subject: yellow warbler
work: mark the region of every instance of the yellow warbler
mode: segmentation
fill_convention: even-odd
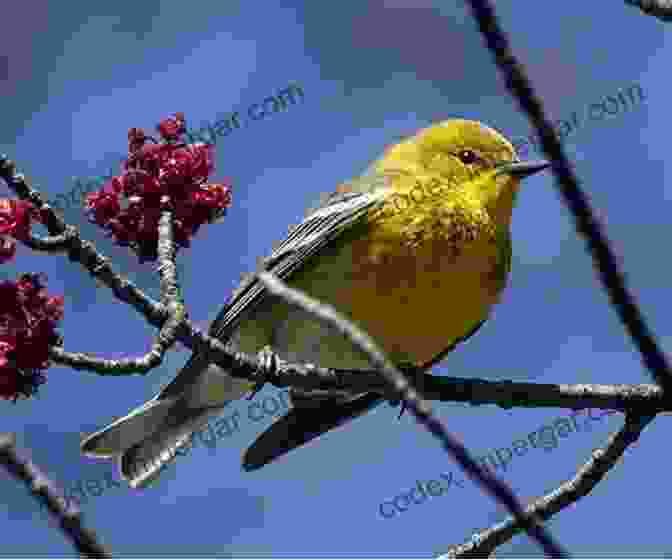
[[[476,121],[453,119],[430,126],[392,146],[361,177],[341,186],[289,233],[264,262],[264,269],[321,301],[331,304],[371,335],[396,364],[424,368],[479,330],[505,287],[511,261],[510,222],[520,180],[549,166],[548,162],[520,162],[511,143],[498,132]],[[84,454],[100,457],[120,457],[121,476],[132,486],[141,486],[153,480],[191,436],[223,408],[252,389],[252,383],[232,377],[199,355],[193,355],[177,377],[149,402],[81,442]],[[368,359],[340,334],[267,293],[254,275],[243,282],[212,324],[209,334],[249,354],[270,345],[283,359],[342,369],[371,369]],[[254,469],[383,402],[379,394],[356,395],[291,389],[293,409],[274,423],[246,452],[243,465],[246,470]]]

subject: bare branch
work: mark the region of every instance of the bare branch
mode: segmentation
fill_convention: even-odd
[[[159,263],[161,305],[167,310],[169,317],[163,326],[156,341],[162,350],[162,357],[166,350],[174,345],[178,335],[178,328],[187,317],[187,312],[181,297],[177,280],[176,253],[174,238],[174,212],[165,209],[161,214],[158,226],[159,237],[157,250]],[[170,201],[170,197],[162,197],[161,203],[167,205]]]
[[[544,407],[578,409],[645,410],[649,412],[672,412],[672,395],[666,396],[659,386],[652,384],[617,384],[613,385],[597,384],[552,384],[520,383],[509,380],[492,381],[475,378],[464,378],[432,375],[421,372],[406,371],[426,398],[446,402],[468,402],[474,405],[492,404],[505,408],[521,407],[532,408]],[[229,351],[222,342],[199,331],[188,320],[179,326],[182,331],[180,340],[189,338],[191,346],[195,351],[209,354],[210,361],[227,370],[231,376],[252,381],[256,383],[267,382],[279,388],[295,387],[307,390],[317,390],[358,394],[365,392],[376,392],[391,400],[398,398],[398,392],[389,386],[376,370],[360,370],[330,369],[311,364],[298,364],[287,362],[274,354],[270,360],[265,356],[254,358],[244,353]]]
[[[50,359],[55,363],[67,366],[77,370],[87,370],[103,375],[113,375],[144,374],[161,365],[167,350],[174,345],[177,331],[181,319],[175,316],[171,316],[161,329],[150,351],[139,358],[109,359],[98,358],[89,354],[78,352],[67,352],[61,347],[51,347],[49,351]]]
[[[45,475],[29,460],[20,457],[15,448],[15,436],[10,433],[0,433],[0,462],[10,474],[27,486],[35,499],[47,506],[52,515],[56,517],[60,527],[68,539],[72,541],[75,548],[82,556],[90,558],[111,558],[109,552],[99,543],[95,532],[82,526],[81,513],[75,505],[60,496],[53,482]]]
[[[644,364],[658,384],[672,393],[672,376],[666,359],[644,319],[634,297],[626,288],[625,279],[601,226],[591,208],[586,194],[580,189],[576,175],[552,126],[545,114],[541,100],[535,93],[528,78],[511,51],[509,40],[499,23],[490,0],[469,0],[469,4],[486,44],[503,75],[508,88],[535,128],[544,153],[552,163],[552,168],[561,195],[574,217],[577,230],[584,238],[603,286],[625,329],[639,350]]]
[[[472,405],[495,404],[503,408],[523,407],[528,408],[553,407],[571,409],[594,408],[625,411],[630,410],[645,411],[649,413],[668,412],[672,403],[672,395],[667,396],[658,385],[650,384],[545,384],[513,382],[509,380],[492,381],[475,378],[461,378],[423,374],[414,376],[416,384],[430,400],[470,402]],[[357,383],[358,389],[366,384]],[[354,384],[357,376],[352,376]]]
[[[537,500],[526,508],[526,514],[537,518],[543,522],[590,493],[594,488],[616,464],[630,445],[637,441],[642,431],[653,419],[654,415],[627,414],[622,429],[611,435],[605,448],[593,450],[592,457],[577,472],[576,476],[560,485],[557,489]],[[445,555],[439,558],[483,558],[488,556],[499,546],[507,542],[522,530],[522,526],[513,519],[508,519],[475,535],[470,542],[454,547]]]
[[[625,0],[627,4],[638,7],[644,13],[658,18],[663,21],[672,21],[672,0]]]
[[[449,454],[458,462],[467,475],[508,509],[534,539],[538,541],[549,556],[559,558],[568,556],[565,552],[535,518],[526,516],[516,497],[506,485],[483,468],[474,460],[463,445],[447,431],[434,415],[430,405],[409,383],[405,377],[383,353],[368,335],[354,326],[342,316],[330,305],[322,304],[300,292],[290,288],[273,275],[267,272],[258,273],[259,279],[271,293],[309,313],[325,324],[336,329],[368,356],[371,361],[400,396],[419,422],[440,441]]]
[[[135,373],[144,374],[157,367],[162,363],[166,351],[175,344],[179,328],[185,318],[185,309],[180,299],[176,276],[175,255],[175,248],[173,240],[172,212],[164,211],[161,216],[159,226],[159,271],[161,278],[161,304],[169,311],[169,316],[161,329],[151,350],[141,358],[131,358],[119,360],[110,360],[97,358],[88,354],[67,352],[59,347],[51,347],[50,356],[53,361],[77,369],[84,369],[105,375],[125,375]]]
[[[72,226],[66,225],[63,233],[56,235],[49,236],[45,238],[37,236],[31,233],[27,240],[21,240],[23,244],[35,251],[51,253],[58,253],[67,251],[69,248],[71,240],[75,234]]]
[[[169,210],[164,210],[161,214],[158,226],[158,235],[159,237],[157,249],[159,265],[160,282],[161,304],[166,307],[171,303],[175,303],[180,301],[179,288],[177,282],[176,253],[173,232],[173,213]],[[165,205],[171,200],[165,195],[160,202]]]

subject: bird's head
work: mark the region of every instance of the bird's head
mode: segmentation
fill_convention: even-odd
[[[440,196],[451,196],[451,192],[464,194],[473,200],[477,200],[492,213],[510,214],[521,180],[548,167],[549,163],[545,161],[521,162],[512,144],[499,132],[477,121],[461,119],[450,119],[421,130],[413,136],[388,148],[376,165],[376,171],[411,174],[418,176],[438,176],[446,186]]]

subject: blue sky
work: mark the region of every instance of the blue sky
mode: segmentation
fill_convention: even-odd
[[[178,253],[180,279],[192,319],[206,326],[236,284],[320,195],[363,171],[385,146],[436,120],[455,117],[479,119],[514,139],[529,135],[529,125],[509,95],[462,3],[400,0],[241,3],[195,0],[186,5],[165,1],[63,4],[47,0],[23,0],[6,13],[0,45],[0,90],[2,97],[0,147],[49,198],[71,190],[73,178],[103,174],[126,152],[128,127],[152,129],[162,117],[183,110],[191,128],[247,108],[295,82],[305,91],[303,102],[217,139],[215,180],[230,177],[234,186],[233,206],[223,223],[202,228],[190,250]],[[420,429],[409,414],[397,422],[398,409],[385,406],[257,471],[245,474],[240,467],[242,453],[282,410],[278,389],[268,387],[257,398],[268,412],[250,412],[248,401],[231,405],[239,414],[239,428],[209,448],[202,442],[170,468],[161,484],[142,492],[112,485],[82,505],[86,520],[117,556],[432,557],[502,517],[501,510],[469,481],[387,520],[379,515],[379,505],[424,481],[458,469],[432,437]],[[503,24],[553,120],[585,115],[564,144],[624,267],[627,277],[664,349],[672,347],[669,295],[672,273],[667,256],[672,190],[665,187],[668,155],[669,27],[617,1],[587,3],[520,3],[497,1]],[[503,300],[482,332],[434,371],[450,375],[566,383],[638,383],[650,380],[603,293],[599,292],[589,256],[556,192],[550,173],[527,180],[513,220],[513,272]],[[38,400],[2,404],[3,429],[17,432],[19,444],[66,489],[80,481],[117,481],[116,465],[79,456],[79,438],[152,397],[189,358],[185,350],[170,352],[161,368],[144,377],[107,378],[59,367],[52,370]],[[553,518],[552,532],[576,556],[666,556],[670,551],[663,463],[671,420],[661,416],[591,495]],[[50,292],[65,294],[64,348],[114,357],[146,353],[154,332],[131,308],[118,302],[65,257],[33,255],[21,247],[16,258],[2,273],[46,271]],[[544,494],[571,475],[623,420],[617,413],[563,439],[552,453],[538,449],[512,461],[503,477],[524,501]],[[474,408],[438,403],[434,410],[476,455],[507,446],[570,411],[551,409],[508,412],[489,406]],[[70,545],[21,488],[1,474],[2,557],[72,555]],[[158,298],[158,279],[151,264],[138,265],[125,249],[114,247],[72,207],[65,216],[148,293]],[[610,117],[589,119],[589,106],[639,83],[646,100]],[[523,536],[498,549],[498,557],[536,556],[539,550]]]

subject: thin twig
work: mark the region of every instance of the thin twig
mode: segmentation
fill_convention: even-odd
[[[168,209],[162,211],[159,221],[158,228],[158,236],[159,238],[157,247],[158,259],[158,269],[160,277],[160,282],[161,304],[164,306],[180,301],[180,294],[177,282],[176,252],[173,234],[173,212]],[[167,196],[162,198],[161,203],[168,204],[170,199]]]
[[[567,557],[566,553],[534,518],[526,516],[519,501],[506,485],[478,464],[459,441],[451,435],[435,417],[429,404],[409,383],[405,377],[383,353],[368,335],[358,329],[337,312],[332,306],[320,303],[300,292],[290,288],[271,273],[261,272],[257,276],[271,294],[281,297],[290,304],[298,307],[329,326],[335,328],[368,356],[374,366],[397,392],[414,415],[419,423],[437,438],[448,452],[460,465],[465,472],[487,492],[503,504],[515,517],[534,539],[538,541],[549,556],[558,558]]]
[[[178,334],[179,327],[187,317],[186,308],[182,300],[177,280],[176,253],[174,238],[174,213],[168,209],[164,209],[161,214],[158,226],[159,237],[157,246],[160,278],[160,296],[162,306],[168,311],[169,317],[163,326],[157,338],[157,344],[161,345],[163,353],[175,344]],[[164,206],[169,204],[170,200],[167,196],[162,198],[161,202]]]
[[[637,441],[642,431],[653,419],[654,415],[627,414],[622,428],[610,437],[604,449],[594,449],[592,456],[577,472],[576,476],[560,485],[557,489],[537,500],[526,508],[526,513],[544,521],[590,493],[593,489],[619,461],[628,447]],[[522,526],[510,517],[504,521],[475,535],[471,541],[452,548],[448,553],[440,558],[483,558],[488,556],[499,546],[507,542],[522,530]]]
[[[164,211],[161,215],[159,226],[159,241],[158,246],[161,299],[161,305],[168,309],[169,317],[163,325],[150,351],[140,358],[129,358],[118,360],[103,359],[84,353],[74,353],[68,352],[59,347],[51,347],[50,356],[54,362],[68,366],[74,369],[84,369],[107,375],[125,375],[134,373],[145,374],[161,364],[167,350],[175,344],[179,329],[185,318],[185,308],[180,298],[176,275],[175,256],[175,249],[173,237],[172,211]]]
[[[61,497],[53,482],[45,475],[30,461],[19,456],[15,447],[15,436],[10,433],[0,433],[0,462],[10,474],[27,486],[34,498],[47,507],[57,520],[63,532],[82,556],[90,558],[111,558],[111,554],[100,544],[94,531],[83,527],[81,520],[81,513],[77,507]]]
[[[30,233],[27,239],[22,239],[23,244],[35,251],[51,253],[60,253],[69,250],[71,240],[75,233],[72,228],[72,226],[67,226],[63,233],[46,237],[40,237]]]
[[[524,71],[512,53],[507,35],[502,30],[490,0],[468,0],[470,7],[486,43],[505,79],[507,87],[529,118],[540,139],[543,151],[552,164],[552,168],[561,195],[574,216],[576,228],[585,240],[602,283],[621,321],[640,352],[643,363],[651,373],[656,382],[666,389],[672,389],[672,376],[665,356],[658,346],[654,336],[644,319],[633,295],[626,289],[624,277],[600,224],[592,211],[586,194],[580,189],[577,178],[558,138],[544,111],[542,101],[535,93]]]
[[[64,365],[76,370],[86,370],[102,375],[109,375],[116,376],[134,374],[139,374],[143,375],[161,365],[166,349],[171,344],[165,344],[164,340],[161,335],[163,328],[151,350],[142,356],[137,358],[107,359],[97,357],[87,353],[66,351],[61,347],[51,347],[49,351],[49,358],[56,364]],[[165,323],[168,325],[171,319]]]

